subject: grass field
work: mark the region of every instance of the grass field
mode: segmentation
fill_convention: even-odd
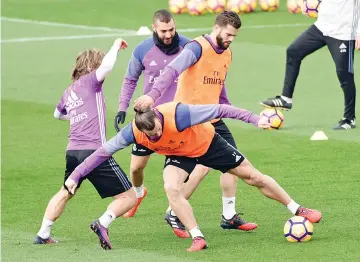
[[[220,261],[240,260],[245,261],[359,261],[359,209],[360,129],[332,132],[331,127],[342,117],[343,95],[336,78],[334,65],[327,50],[323,49],[304,60],[296,91],[293,110],[285,113],[285,128],[278,131],[263,131],[235,121],[227,121],[241,150],[259,170],[274,177],[300,204],[319,209],[323,212],[323,221],[316,225],[312,241],[301,244],[288,244],[282,236],[283,225],[291,215],[284,207],[261,196],[255,189],[239,182],[237,197],[237,210],[245,213],[245,218],[260,224],[256,232],[248,233],[221,230],[219,226],[221,211],[221,195],[218,173],[213,172],[202,183],[191,200],[197,220],[209,243],[210,249],[194,254],[185,252],[191,241],[175,238],[163,219],[167,203],[162,184],[162,156],[153,156],[147,168],[145,182],[150,192],[133,219],[117,219],[109,229],[114,250],[106,252],[99,247],[97,239],[87,226],[101,215],[110,200],[101,200],[89,183],[84,183],[78,195],[69,204],[64,214],[53,227],[53,235],[61,242],[54,246],[33,246],[32,240],[39,228],[47,202],[60,187],[63,180],[64,156],[67,140],[68,124],[53,119],[53,110],[63,91],[70,82],[70,74],[76,54],[84,48],[95,47],[107,50],[117,36],[123,36],[131,46],[124,52],[120,52],[117,66],[104,84],[107,107],[108,139],[114,135],[113,123],[123,76],[133,48],[146,37],[133,34],[142,25],[150,26],[152,14],[155,10],[167,7],[167,0],[140,1],[80,0],[3,0],[2,5],[2,115],[1,215],[2,249],[2,261]],[[243,28],[232,45],[233,61],[227,79],[228,93],[233,104],[258,112],[262,111],[258,101],[280,93],[283,79],[286,46],[313,21],[302,15],[287,14],[283,0],[279,11],[272,13],[256,13],[242,16]],[[193,17],[183,15],[176,17],[178,29],[201,28],[207,29],[183,33],[190,37],[209,32],[214,16]],[[115,157],[124,170],[129,170],[130,149],[117,153]],[[323,130],[329,137],[328,141],[309,141],[310,136],[317,130]],[[89,26],[82,27],[37,23],[30,20],[48,21]],[[360,68],[360,51],[355,56],[355,70]],[[135,97],[141,94],[141,80]],[[360,78],[358,73],[355,81],[360,85]],[[12,20],[6,18],[16,18],[28,20]],[[127,122],[132,118],[130,112]]]

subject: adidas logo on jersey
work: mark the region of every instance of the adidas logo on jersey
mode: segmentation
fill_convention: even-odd
[[[343,43],[339,46],[340,52],[341,53],[345,53],[347,49],[347,46]]]
[[[157,64],[154,60],[148,65],[151,66],[157,66]]]
[[[66,105],[65,106],[67,110],[67,112],[71,111],[73,109],[83,105],[84,103],[82,99],[83,98],[78,98],[78,97],[74,91],[72,89],[67,99]]]

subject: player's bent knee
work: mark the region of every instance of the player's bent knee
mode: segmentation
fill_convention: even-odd
[[[70,194],[64,187],[63,185],[58,193],[61,197],[63,199],[69,200],[76,194],[77,190],[78,189],[76,189],[74,194]]]
[[[258,171],[255,168],[254,171],[250,173],[250,177],[249,182],[250,182],[249,184],[253,186],[260,187],[262,187],[261,188],[266,186],[266,182],[267,180],[266,176],[262,174]]]
[[[137,175],[137,174],[141,174],[143,171],[145,167],[145,165],[138,165],[131,167],[130,170],[131,173]]]
[[[294,44],[289,45],[286,51],[287,57],[291,57],[291,58],[300,60],[304,58],[304,56],[300,54],[301,49],[298,45]]]
[[[252,186],[260,187],[264,187],[266,184],[267,179],[265,175],[264,175],[253,166],[252,165],[246,158],[240,165],[238,170],[235,170],[241,173],[241,176],[246,183]]]
[[[165,183],[164,186],[165,191],[169,199],[169,201],[176,201],[181,194],[181,186],[175,184]]]
[[[198,174],[202,177],[204,177],[210,172],[210,168],[207,167],[202,165],[198,165],[195,170],[197,170],[196,174]]]
[[[113,198],[118,199],[120,198],[130,203],[131,204],[135,205],[137,200],[135,191],[131,188],[130,189],[124,192],[117,195],[113,196]]]

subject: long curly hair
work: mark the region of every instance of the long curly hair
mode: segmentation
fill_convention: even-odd
[[[106,54],[102,51],[95,49],[88,49],[86,50],[81,52],[77,55],[75,64],[74,68],[72,72],[72,78],[70,78],[74,81],[78,80],[81,76],[85,75],[97,69],[100,65],[105,55]]]

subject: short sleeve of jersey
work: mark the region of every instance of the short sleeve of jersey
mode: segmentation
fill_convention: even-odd
[[[65,108],[66,102],[66,98],[65,98],[67,91],[66,89],[63,94],[56,107],[59,112],[63,115],[66,115],[67,113],[67,112]]]
[[[96,69],[88,74],[80,78],[78,81],[82,81],[86,87],[87,88],[92,87],[90,88],[96,92],[100,91],[102,87],[104,81],[98,81],[96,77]]]

